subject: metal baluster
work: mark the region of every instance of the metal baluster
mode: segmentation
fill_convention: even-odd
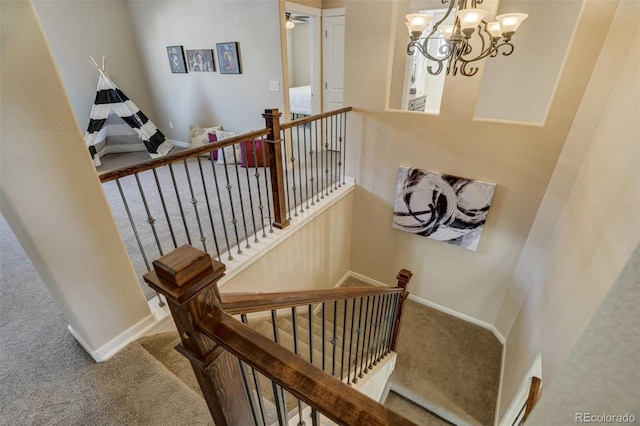
[[[158,191],[164,213],[167,220],[168,229],[169,229],[173,244],[175,249],[177,247],[177,243],[176,239],[166,204],[163,193],[157,173],[157,171],[154,167],[152,170]]]
[[[266,151],[263,144],[262,154],[263,158],[263,173],[265,177],[264,182],[265,186],[265,190],[267,202],[267,211],[268,213],[270,233],[273,233],[273,222],[271,214],[271,201],[269,193],[269,185],[266,178],[267,174],[266,169]]]
[[[265,411],[263,406],[263,402],[261,392],[261,388],[259,379],[259,375],[260,374],[256,375],[255,368],[251,367],[256,393],[263,425],[267,426],[265,415]],[[241,314],[241,320],[245,325],[249,325],[248,324],[247,314]]]
[[[310,362],[312,365],[314,361],[313,356],[313,320],[312,321],[313,315],[313,309],[312,304],[308,304],[308,311],[309,319],[308,317],[309,335],[309,346]]]
[[[336,160],[336,164],[334,184],[334,189],[337,190],[340,185],[340,174],[342,154],[340,149],[341,145],[341,114],[335,116],[336,127],[335,140],[336,156],[337,154]]]
[[[295,306],[291,308],[292,314],[293,340],[294,338],[294,353],[300,357],[298,346],[297,325],[297,314]],[[298,426],[304,426],[303,415],[302,402],[296,398],[297,402],[299,418]]]
[[[322,156],[322,149],[318,150],[318,120],[313,122],[315,130],[315,141],[316,161],[316,165],[315,169],[316,173],[316,201],[320,203],[320,191],[321,193],[320,184],[320,175],[321,175],[319,167],[320,166],[319,162]]]
[[[309,163],[311,168],[311,176],[309,179],[311,190],[311,205],[313,206],[315,205],[314,194],[314,184],[315,180],[314,175],[314,154],[315,154],[313,142],[313,122],[309,122],[309,153],[310,159]],[[306,145],[306,131],[305,133],[305,147]],[[317,160],[317,155],[316,158]]]
[[[326,334],[325,330],[326,328],[325,323],[326,319],[326,315],[325,302],[322,302],[322,370],[326,372],[325,360],[326,356],[325,355],[325,350]]]
[[[279,343],[279,335],[277,323],[277,315],[276,310],[271,310],[271,315],[273,328],[274,340],[275,343]],[[288,418],[286,410],[286,403],[284,391],[281,386],[276,386],[279,390],[282,405],[281,408],[283,411],[285,421]]]
[[[364,299],[363,297],[360,297],[360,302],[358,316],[358,326],[356,330],[357,338],[357,342],[354,363],[354,374],[352,379],[353,383],[357,383],[358,377],[358,372],[357,374],[358,366],[358,356],[360,344],[361,329],[362,315],[362,310]]]
[[[265,217],[263,212],[264,208],[262,201],[262,196],[260,188],[260,173],[258,163],[255,140],[254,142],[254,150],[253,152],[255,168],[255,172],[256,184],[260,214],[260,221],[262,228],[262,238],[266,238],[266,234],[265,230],[266,228],[264,223]],[[261,138],[261,150],[263,154],[266,149],[265,140]]]
[[[233,200],[232,197],[232,191],[233,185],[231,185],[229,178],[228,165],[225,156],[223,152],[223,157],[225,177],[227,183],[225,187],[228,192],[228,196],[231,210],[232,220],[231,222],[233,226],[236,238],[237,248],[237,254],[242,254],[240,243],[239,235],[237,225],[238,221],[236,218]],[[233,150],[235,159],[235,146],[230,146]],[[231,247],[228,247],[229,251],[231,251]]]
[[[329,154],[330,156],[329,149],[329,126],[327,122],[327,118],[324,118],[325,130],[325,153],[326,159],[324,167],[325,167],[325,174],[326,182],[323,182],[324,189],[325,191],[325,195],[328,196],[329,194],[330,179],[329,178],[329,167],[330,161]]]
[[[367,296],[367,302],[365,312],[364,330],[363,335],[361,355],[361,361],[359,377],[362,378],[364,372],[365,374],[367,370],[363,371],[365,362],[366,361],[365,354],[365,345],[366,347],[365,341],[367,336],[368,322],[368,316],[370,300],[370,296]]]
[[[338,157],[338,187],[341,187],[343,182],[341,182],[340,177],[341,173],[344,176],[342,172],[343,167],[343,144],[342,146],[343,138],[344,125],[343,121],[344,115],[346,113],[342,113],[338,116],[339,120],[339,124],[338,139],[339,144]]]
[[[348,359],[347,380],[347,384],[351,384],[350,374],[351,372],[352,352],[353,334],[354,330],[355,316],[355,312],[356,298],[354,298],[352,303],[351,324],[350,330],[349,349]]]
[[[371,357],[369,366],[373,365],[377,365],[376,354],[377,347],[377,343],[379,336],[381,326],[382,304],[382,295],[378,295],[378,300],[376,318],[374,325],[375,328],[373,336],[373,340],[372,347],[370,351]]]
[[[337,299],[334,303],[333,324],[333,336],[330,343],[331,343],[333,347],[332,350],[332,371],[331,375],[335,377],[336,376],[335,369],[336,345],[337,347],[337,335],[336,337],[337,331]]]
[[[333,185],[335,181],[335,158],[334,160],[335,152],[335,148],[334,144],[335,138],[335,115],[330,116],[330,139],[331,153],[330,184],[329,188],[331,193],[333,192]]]
[[[199,212],[197,208],[197,198],[196,200],[188,167],[186,158],[183,162],[190,191],[191,197],[192,197],[191,202],[194,208],[195,213],[198,227],[200,234],[200,240],[203,246],[203,250],[207,253],[206,243],[205,245],[206,238],[203,233]]]
[[[344,145],[342,154],[343,156],[342,167],[343,165],[342,172],[342,184],[345,184],[346,166],[346,150],[347,140],[346,136],[347,128],[347,122],[346,124],[347,116],[345,111],[343,114],[344,118],[343,129],[343,137]]]
[[[152,216],[145,196],[144,191],[141,185],[138,173],[135,173],[134,175],[139,191],[147,216],[147,220],[152,230],[160,255],[160,256],[164,255],[162,248],[155,226],[155,220]]]
[[[392,308],[393,306],[392,313],[390,319],[390,324],[391,326],[387,337],[386,348],[387,355],[391,350],[391,340],[393,336],[395,329],[395,318],[397,314],[397,310],[399,301],[399,293],[396,293],[393,298],[392,303]]]
[[[212,212],[205,179],[201,161],[201,159],[198,155],[197,159],[200,173],[207,210],[209,214],[210,223],[211,227],[217,256],[220,261],[222,260],[220,252],[219,247],[217,236],[215,229],[213,218],[213,214]]]
[[[298,216],[297,207],[298,207],[296,194],[297,194],[296,180],[295,167],[295,147],[292,139],[291,144],[291,156],[290,160],[291,162],[292,182],[293,200],[293,204],[294,216],[296,217]]]
[[[185,230],[186,235],[189,245],[192,245],[190,234],[187,223],[185,214],[183,209],[179,192],[172,164],[168,164],[176,197],[181,216]]]
[[[391,326],[391,318],[393,307],[393,294],[387,295],[387,300],[388,304],[386,317],[385,319],[386,323],[385,332],[383,337],[382,348],[381,353],[384,358],[387,354],[387,342],[389,333]]]
[[[245,166],[246,177],[251,215],[254,232],[254,243],[259,243],[256,225],[255,215],[253,202],[253,198],[251,189],[251,185],[249,173],[249,161],[247,157],[246,142],[243,142],[245,147],[245,156],[246,168]],[[254,158],[254,165],[257,170],[258,164],[255,160],[256,143],[255,139],[252,139],[251,142]],[[258,188],[258,194],[259,192],[259,186]]]
[[[303,125],[303,144],[305,156],[305,191],[306,205],[306,209],[309,209],[309,190],[308,185],[309,181],[308,174],[308,167],[309,167],[308,163],[306,159],[307,147],[307,138],[306,125]],[[312,194],[311,199],[313,202],[313,196]]]
[[[234,158],[234,167],[236,172],[237,186],[237,191],[239,196],[243,226],[245,234],[245,240],[246,244],[245,248],[249,249],[251,247],[249,241],[249,236],[246,221],[246,217],[244,208],[244,204],[243,200],[239,174],[237,157],[235,147],[235,145],[233,150]],[[245,145],[245,154],[246,152],[246,144],[244,141],[240,143]],[[238,241],[238,246],[240,245],[240,241]]]
[[[382,356],[383,341],[386,331],[387,322],[388,314],[388,294],[382,295],[382,312],[380,320],[381,321],[379,334],[376,346],[374,365],[378,363],[382,359],[383,355]]]
[[[150,271],[150,265],[140,238],[134,221],[123,191],[121,186],[120,179],[116,179],[116,184],[120,193],[124,206],[137,242],[139,248],[145,264],[147,271]]]
[[[254,420],[254,424],[258,426],[258,420],[254,405],[254,396],[251,390],[247,380],[245,371],[244,364],[240,358],[237,358],[239,365],[242,379],[248,399],[251,412]]]
[[[283,129],[281,133],[282,133],[283,147],[283,164],[285,173],[286,193],[287,204],[288,214],[288,220],[292,221],[291,220],[291,209],[289,191],[290,191],[289,187],[288,166],[287,151],[288,153],[286,134],[286,129]],[[292,153],[293,151],[293,144],[292,146]]]
[[[375,316],[376,296],[373,296],[372,304],[371,309],[371,328],[369,329],[369,333],[367,339],[367,346],[365,367],[364,372],[367,373],[370,368],[370,353],[372,336],[375,332],[376,326],[376,321],[374,317]]]
[[[228,255],[227,259],[230,261],[233,260],[230,243],[228,236],[226,222],[224,213],[224,209],[222,203],[222,199],[219,188],[219,183],[217,178],[216,165],[212,161],[212,173],[214,178],[214,182],[218,203],[221,219],[226,245]],[[224,157],[223,150],[220,150],[218,155]]]
[[[342,342],[342,351],[340,369],[340,377],[343,381],[344,364],[345,348],[347,323],[346,325],[347,319],[347,313],[348,301],[346,298],[344,301],[343,326],[343,328],[342,333],[343,331]]]
[[[299,172],[298,173],[299,180],[300,198],[300,213],[304,213],[303,187],[302,182],[302,174],[303,164],[302,162],[304,154],[301,155],[300,144],[300,126],[296,126],[296,132],[297,136],[296,140],[297,144]],[[304,128],[303,131],[304,133]]]

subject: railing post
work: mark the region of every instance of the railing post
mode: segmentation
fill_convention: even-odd
[[[224,275],[225,265],[211,258],[208,254],[188,245],[184,245],[153,262],[154,270],[145,274],[144,279],[151,287],[165,296],[177,327],[182,343],[176,348],[189,359],[216,426],[239,425],[253,424],[250,406],[242,380],[239,364],[236,358],[199,331],[198,324],[210,311],[222,308],[217,283]]]
[[[286,210],[286,198],[284,176],[283,172],[284,168],[282,150],[282,140],[280,137],[280,118],[282,114],[275,108],[273,109],[266,109],[263,115],[267,128],[271,129],[271,135],[267,142],[269,154],[269,160],[274,210],[274,221],[273,226],[282,230],[289,225],[288,214]]]
[[[398,281],[397,287],[402,288],[403,290],[399,297],[397,309],[396,314],[394,321],[394,326],[390,349],[395,352],[397,350],[398,340],[401,323],[403,312],[403,305],[409,294],[407,290],[407,286],[413,275],[411,271],[405,269],[401,269],[396,277]]]

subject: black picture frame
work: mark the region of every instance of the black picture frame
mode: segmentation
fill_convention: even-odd
[[[211,49],[199,49],[197,50],[186,50],[186,56],[188,71],[191,72],[215,72],[215,64],[213,50]]]
[[[177,46],[167,46],[167,53],[169,61],[170,68],[172,73],[188,73],[187,69],[186,64],[184,53],[183,46],[179,45]]]
[[[242,74],[241,67],[238,42],[227,42],[225,43],[217,43],[216,47],[218,58],[219,70],[221,74]]]

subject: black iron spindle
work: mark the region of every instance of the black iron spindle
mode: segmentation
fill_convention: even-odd
[[[308,304],[308,311],[309,341],[309,346],[310,362],[312,365],[314,361],[313,354],[313,342],[314,338],[313,329],[313,309],[312,304]]]
[[[230,261],[233,259],[230,242],[228,236],[227,228],[222,201],[216,169],[216,165],[212,161],[212,173],[214,178],[214,182],[218,203],[219,210],[220,212],[223,232],[225,239],[228,257],[226,258]],[[223,150],[220,150],[218,155],[224,156]]]
[[[297,191],[296,182],[295,163],[296,160],[295,155],[295,145],[292,139],[291,144],[291,155],[290,159],[291,165],[292,180],[293,202],[294,217],[298,217],[297,206],[298,208],[297,199]],[[292,138],[293,139],[293,132],[291,132]]]
[[[273,328],[274,342],[279,344],[279,333],[277,323],[277,315],[276,310],[271,310],[271,316]],[[285,421],[287,418],[286,407],[286,403],[284,391],[281,386],[277,386],[280,395],[282,407],[283,412]]]
[[[185,230],[186,235],[189,245],[192,245],[192,242],[190,234],[182,204],[179,191],[177,185],[176,179],[172,164],[168,165],[175,193],[177,202],[183,223]]]
[[[260,187],[260,169],[258,164],[257,151],[256,153],[257,144],[254,139],[254,148],[253,153],[255,169],[255,174],[256,184],[258,199],[258,206],[260,213],[260,221],[262,229],[262,238],[266,238],[266,231],[265,223],[264,206],[262,200],[262,193]],[[261,151],[263,152],[266,150],[265,141],[263,138],[260,142]],[[257,243],[257,237],[256,240]]]
[[[297,314],[295,306],[291,308],[292,314],[292,322],[294,346],[294,353],[299,356],[300,356],[298,345],[297,322]],[[297,402],[299,419],[299,424],[304,424],[303,419],[303,413],[302,402],[296,398]]]
[[[249,386],[247,379],[243,361],[239,358],[237,358],[239,365],[242,380],[248,399],[250,408],[255,425],[258,425],[258,419],[254,404],[254,395]]]
[[[379,336],[381,326],[382,304],[382,294],[377,297],[378,302],[376,312],[376,319],[374,323],[374,330],[372,346],[370,350],[370,362],[369,366],[373,365],[377,365],[376,354],[377,347],[377,343]]]
[[[329,173],[330,169],[329,168],[330,161],[329,154],[330,156],[329,147],[329,136],[330,138],[329,129],[329,125],[326,117],[324,118],[325,136],[325,154],[324,175],[325,173],[323,184],[325,195],[328,196],[330,191],[328,191],[330,184],[329,177]]]
[[[269,185],[266,178],[267,174],[266,167],[266,148],[264,144],[266,141],[263,140],[263,147],[262,151],[263,161],[263,176],[265,176],[264,181],[266,198],[267,202],[267,211],[268,213],[270,233],[273,233],[273,223],[271,209],[271,201],[270,194]]]
[[[251,180],[249,174],[249,154],[247,151],[247,146],[246,142],[242,142],[245,148],[245,170],[249,201],[251,215],[253,227],[254,235],[254,243],[259,243],[258,236],[254,208],[252,192],[251,187]],[[254,155],[254,165],[257,169],[257,161],[255,161],[255,155],[256,143],[255,138],[251,140],[252,151],[251,155]],[[248,240],[248,235],[246,237]],[[259,193],[259,186],[258,191]]]
[[[310,176],[309,180],[311,189],[311,206],[315,206],[314,193],[314,185],[315,181],[314,172],[314,155],[316,152],[314,151],[313,126],[313,121],[309,125],[309,159],[310,157],[309,166],[307,166],[311,168]],[[306,131],[305,136],[306,138]],[[317,160],[317,155],[316,158]]]
[[[354,298],[352,302],[351,323],[350,329],[349,348],[348,359],[347,380],[347,384],[351,384],[351,372],[352,354],[353,338],[355,319],[355,314],[356,298]],[[346,333],[346,329],[342,331]]]
[[[205,244],[206,238],[204,235],[201,223],[200,216],[197,206],[198,201],[195,196],[195,194],[190,176],[190,175],[186,158],[183,162],[185,169],[188,185],[190,190],[191,198],[191,202],[194,208],[195,213],[198,227],[200,234],[200,240],[203,246],[203,250],[207,253],[206,242]]]
[[[155,225],[155,218],[151,214],[146,198],[145,194],[140,181],[138,173],[135,173],[134,175],[137,185],[147,216],[147,221],[150,226],[160,254],[160,256],[164,255],[161,243],[159,239]]]
[[[362,331],[361,327],[362,321],[362,313],[363,313],[362,309],[364,301],[364,297],[360,297],[360,302],[358,312],[358,326],[356,330],[357,337],[356,352],[355,351],[354,368],[353,383],[357,383],[358,377],[358,364],[359,358],[358,356],[360,348],[360,343]]]
[[[291,216],[290,193],[288,171],[289,170],[288,163],[288,153],[287,140],[286,135],[287,129],[284,129],[280,132],[282,133],[283,149],[283,166],[285,174],[286,194],[287,206],[288,212],[288,220],[292,220]],[[292,149],[293,151],[293,144]]]
[[[262,397],[259,376],[253,367],[251,367],[252,374],[256,393],[259,407],[262,420],[263,426],[267,426],[265,416],[265,412]],[[246,314],[241,314],[241,321],[246,325],[248,325],[248,319]]]
[[[343,115],[343,140],[344,144],[342,154],[343,158],[342,163],[342,184],[345,184],[346,164],[346,152],[347,140],[346,136],[347,132],[347,122],[346,124],[347,119],[346,112],[344,112]]]
[[[372,304],[371,309],[371,325],[367,339],[367,346],[364,372],[367,373],[371,367],[370,360],[370,355],[372,335],[374,334],[377,327],[375,318],[376,296],[373,296]]]
[[[347,319],[347,314],[348,300],[346,298],[344,301],[343,314],[343,318],[342,341],[341,358],[340,371],[340,379],[343,380],[344,366],[345,347],[346,341]]]
[[[316,201],[320,203],[320,191],[321,193],[320,184],[320,163],[322,155],[322,150],[318,148],[318,139],[319,141],[318,132],[318,120],[313,122],[315,133],[315,137],[314,142],[316,154],[316,164],[315,168],[316,176],[315,178],[316,182]]]
[[[177,248],[177,243],[175,235],[168,211],[164,196],[159,179],[157,174],[157,170],[154,168],[152,170],[156,184],[156,185],[161,203],[167,222],[167,224],[174,247]]]
[[[368,318],[370,300],[370,296],[367,296],[367,302],[365,310],[364,330],[363,335],[362,346],[360,360],[360,370],[359,377],[362,378],[364,373],[366,373],[365,367],[366,361],[365,355],[366,337],[367,339],[368,322],[369,316]]]
[[[378,334],[378,338],[376,342],[376,347],[374,364],[377,364],[382,358],[382,347],[383,339],[385,335],[387,322],[388,312],[388,294],[382,295],[382,309],[380,321],[380,329]]]
[[[116,184],[118,188],[122,200],[130,223],[136,240],[147,269],[147,271],[150,271],[150,265],[145,252],[144,247],[141,241],[127,201],[122,188],[120,181],[120,179],[116,179]]]
[[[241,246],[239,237],[238,226],[237,228],[238,221],[236,217],[234,205],[233,201],[232,190],[233,186],[230,181],[229,177],[228,166],[226,158],[224,154],[224,149],[222,150],[225,176],[227,183],[225,187],[227,189],[229,202],[231,211],[232,219],[231,223],[232,223],[236,238],[237,250],[237,254],[242,254]],[[233,149],[235,159],[235,148],[236,147],[232,146],[227,148]],[[228,247],[229,251],[231,251],[231,247]]]
[[[325,302],[322,302],[322,370],[326,372],[326,361],[325,363],[326,355],[325,347],[326,337],[326,313]]]
[[[217,256],[220,261],[222,260],[219,248],[219,245],[215,228],[214,224],[213,215],[207,189],[206,180],[204,176],[204,172],[202,167],[201,158],[197,157],[201,180],[203,187],[203,191],[207,208],[209,215],[210,223],[212,231],[213,238]]]
[[[246,216],[244,207],[244,203],[242,193],[242,188],[240,180],[238,161],[236,153],[235,146],[233,148],[234,166],[236,174],[237,191],[239,198],[240,206],[240,210],[243,224],[245,243],[246,243],[245,248],[247,249],[251,248],[249,240],[249,234],[246,221]],[[242,144],[245,144],[245,154],[246,152],[246,145],[243,140]],[[238,241],[238,245],[240,245],[240,241]]]
[[[308,173],[309,162],[308,162],[306,157],[307,149],[307,136],[306,125],[303,125],[303,146],[304,150],[303,151],[305,158],[304,164],[305,176],[305,191],[306,205],[306,209],[309,209],[309,190],[308,186],[309,182]],[[312,195],[311,197],[313,202]]]
[[[333,334],[332,338],[330,342],[333,346],[332,351],[332,371],[331,375],[335,377],[336,375],[335,369],[336,365],[336,361],[337,331],[337,310],[338,304],[337,300],[334,301],[333,314]]]

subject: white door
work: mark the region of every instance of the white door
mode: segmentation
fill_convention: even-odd
[[[344,65],[345,25],[344,8],[338,9],[330,9],[323,11],[323,78],[324,82],[323,86],[324,90],[323,102],[324,112],[343,107]]]

